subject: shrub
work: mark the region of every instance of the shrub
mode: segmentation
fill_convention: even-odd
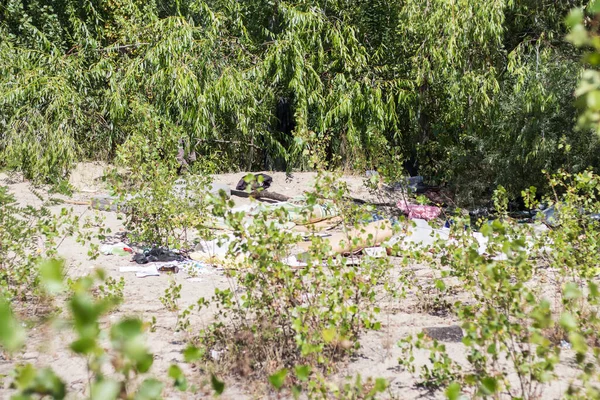
[[[420,335],[416,340],[409,338],[401,343],[409,357],[405,357],[412,371],[410,356],[414,348],[428,349],[431,363],[422,368],[421,377],[423,385],[446,388],[453,393],[464,391],[478,397],[495,396],[506,391],[512,397],[528,399],[542,397],[545,385],[557,378],[556,371],[563,345],[568,344],[575,350],[580,375],[572,382],[565,396],[572,398],[597,398],[600,348],[596,333],[600,327],[598,315],[599,286],[595,281],[599,264],[597,239],[600,235],[600,225],[586,213],[598,211],[599,177],[589,172],[572,175],[561,172],[548,179],[556,197],[547,200],[556,203],[557,226],[544,233],[535,233],[531,227],[515,224],[506,218],[502,191],[497,193],[498,214],[503,218],[482,226],[481,231],[488,241],[486,253],[481,254],[478,243],[463,224],[455,224],[451,234],[458,239],[439,248],[441,264],[449,286],[449,277],[457,278],[468,293],[468,300],[456,303],[455,308],[465,334],[462,342],[466,347],[466,366],[450,360],[443,346]]]
[[[38,270],[36,266],[41,259],[56,255],[59,246],[67,235],[75,235],[82,242],[90,238],[91,232],[84,230],[92,223],[83,220],[64,207],[58,214],[54,214],[46,207],[35,208],[30,206],[24,207],[19,206],[14,197],[5,186],[0,186],[0,284],[2,296],[12,302],[34,309],[38,299],[44,298],[44,292],[40,290]],[[105,230],[100,230],[99,235],[103,235]],[[89,254],[93,255],[93,248]]]
[[[213,200],[212,212],[223,219],[235,238],[230,244],[226,271],[230,286],[225,289],[216,289],[212,300],[199,299],[197,309],[216,306],[215,321],[199,333],[195,342],[199,357],[243,376],[268,377],[283,369],[291,371],[302,366],[310,368],[312,380],[336,370],[336,361],[342,360],[359,347],[358,340],[364,330],[379,330],[377,301],[390,285],[388,274],[390,267],[388,259],[365,258],[360,265],[349,265],[345,257],[329,255],[327,246],[321,238],[313,237],[311,248],[303,260],[308,264],[303,268],[291,267],[286,262],[290,249],[298,240],[298,236],[281,228],[289,218],[286,209],[264,210],[255,215],[249,223],[244,220],[244,213],[231,211],[231,204],[224,196]],[[306,195],[308,210],[322,202],[330,202],[341,214],[346,228],[362,228],[366,210],[350,205],[346,199],[346,189],[331,179],[323,178],[317,186],[315,192]],[[295,374],[291,374],[285,386],[304,382]],[[185,317],[189,316],[190,310],[185,310]],[[350,236],[349,241],[358,239]]]

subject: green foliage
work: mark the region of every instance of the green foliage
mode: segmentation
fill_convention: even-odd
[[[585,0],[536,1],[528,0],[485,2],[435,0],[327,2],[202,1],[188,0],[175,2],[126,0],[81,2],[70,0],[64,2],[12,0],[0,9],[0,31],[5,39],[0,46],[0,166],[22,170],[28,178],[60,183],[75,161],[88,158],[116,160],[131,168],[131,173],[151,181],[153,174],[136,168],[155,159],[174,167],[178,153],[192,171],[273,168],[315,168],[314,158],[327,167],[378,168],[398,174],[402,163],[435,180],[450,182],[462,193],[458,200],[468,203],[487,195],[499,183],[514,197],[533,184],[544,190],[541,168],[553,172],[562,166],[575,173],[598,164],[598,138],[572,128],[577,115],[571,99],[580,70],[578,51],[563,40],[566,30],[563,21],[573,6],[585,6]],[[570,36],[577,45],[591,43],[577,13],[568,20],[576,26]],[[593,70],[586,71],[578,93],[582,96],[594,88]],[[585,60],[593,66],[592,54]]]
[[[153,355],[149,352],[144,339],[145,324],[137,318],[125,317],[115,323],[105,332],[100,327],[100,319],[120,301],[113,296],[97,298],[92,291],[95,280],[103,281],[104,274],[99,271],[96,276],[86,276],[70,282],[67,306],[69,315],[66,322],[76,335],[69,348],[72,352],[86,359],[89,379],[89,392],[92,398],[113,399],[162,399],[163,383],[146,375],[153,364]],[[11,388],[15,390],[14,399],[27,399],[39,396],[48,396],[54,399],[64,399],[68,394],[65,384],[49,366],[42,368],[28,364],[15,366]],[[22,329],[5,301],[0,306],[0,326],[13,329],[0,331],[0,345],[9,350],[16,350],[23,342]],[[62,281],[60,261],[47,260],[43,265],[40,275],[45,286],[57,290],[67,288]],[[174,382],[175,387],[184,392],[187,388],[187,380],[181,369],[176,365],[171,365],[168,375]],[[117,374],[105,375],[106,365],[109,361]],[[109,348],[102,342],[108,331]]]
[[[583,58],[586,68],[582,73],[581,80],[575,92],[582,110],[578,122],[580,127],[584,129],[591,128],[600,133],[598,123],[600,116],[598,112],[600,109],[600,73],[597,68],[600,64],[600,43],[597,32],[593,27],[596,24],[600,14],[600,4],[595,0],[590,2],[587,7],[573,9],[566,20],[567,25],[572,29],[567,38],[574,45],[585,49]]]
[[[120,278],[118,282],[114,277],[103,277],[103,282],[98,286],[97,297],[112,298],[118,302],[122,302],[124,298],[124,294],[123,293],[125,285],[125,281],[123,277]]]
[[[225,264],[233,266],[228,271],[230,288],[216,290],[211,302],[199,299],[197,309],[216,306],[215,321],[197,335],[197,346],[186,351],[186,358],[193,359],[199,358],[229,368],[243,375],[263,377],[276,389],[297,388],[295,383],[306,382],[312,374],[326,374],[335,370],[335,361],[343,359],[358,347],[358,339],[365,330],[379,330],[377,299],[377,288],[386,278],[390,267],[388,259],[366,259],[358,266],[346,265],[346,257],[330,255],[326,245],[321,238],[314,236],[310,251],[302,258],[309,266],[301,269],[288,266],[285,260],[292,245],[298,241],[296,235],[280,228],[288,218],[287,209],[266,210],[254,215],[250,223],[243,222],[244,214],[230,211],[231,205],[225,197],[213,198],[212,213],[223,218],[234,235]],[[364,212],[346,203],[346,190],[336,178],[322,177],[313,194],[307,196],[308,211],[322,202],[327,202],[342,212],[348,232],[353,228],[363,229]],[[174,309],[179,286],[173,283],[164,297],[164,305]],[[347,241],[358,239],[351,234]],[[184,317],[188,318],[190,310],[185,310]],[[239,258],[240,253],[249,255]]]
[[[200,175],[191,175],[184,179],[178,179],[172,165],[161,163],[158,158],[152,158],[150,162],[146,161],[137,168],[139,175],[124,178],[118,177],[114,179],[114,192],[122,194],[119,201],[123,201],[126,217],[125,224],[133,241],[175,248],[191,243],[191,234],[194,229],[205,234],[210,234],[206,226],[209,219],[208,206],[210,185],[208,177],[204,174]],[[134,188],[135,195],[131,195]]]
[[[24,343],[24,333],[22,328],[13,314],[12,310],[9,303],[4,298],[0,298],[0,319],[3,323],[0,327],[0,345],[10,351],[17,350]]]
[[[182,286],[181,284],[178,285],[175,280],[170,280],[169,287],[165,290],[165,294],[159,298],[159,299],[165,308],[170,311],[179,311],[178,301],[181,297],[180,293]]]
[[[49,368],[37,369],[29,363],[21,367],[17,367],[15,371],[16,378],[12,386],[19,391],[19,395],[12,398],[31,398],[31,395],[35,394],[43,396],[46,395],[59,400],[64,399],[66,394],[66,386],[54,372]]]
[[[542,397],[545,386],[557,378],[556,370],[564,343],[569,343],[577,354],[577,367],[580,374],[571,384],[565,396],[572,398],[596,398],[599,368],[597,332],[600,328],[598,314],[598,286],[595,281],[600,263],[597,241],[600,225],[588,215],[599,210],[599,177],[589,172],[573,175],[563,172],[550,176],[549,185],[556,196],[546,201],[555,203],[557,227],[543,232],[535,232],[530,226],[515,224],[506,219],[483,225],[480,231],[488,241],[485,253],[479,251],[480,245],[462,223],[458,223],[451,228],[451,236],[456,240],[439,245],[440,269],[446,286],[457,285],[465,289],[467,300],[457,302],[454,307],[463,329],[467,368],[460,362],[451,359],[442,344],[428,339],[422,334],[401,342],[406,354],[402,361],[410,371],[416,372],[413,354],[419,348],[429,352],[429,363],[421,367],[420,376],[424,386],[448,388],[449,397],[458,397],[461,390],[479,397],[495,396],[504,392],[512,397],[529,399]],[[502,188],[494,195],[499,211],[505,210],[505,192]]]
[[[66,209],[62,209],[58,214],[50,212],[47,207],[35,208],[30,206],[22,207],[17,204],[13,195],[8,192],[8,188],[0,185],[0,294],[9,301],[25,306],[31,306],[46,296],[40,285],[40,273],[53,275],[53,278],[62,279],[61,272],[48,263],[42,263],[41,270],[37,266],[43,258],[56,255],[58,247],[66,235],[73,235],[79,237],[80,242],[90,239],[90,234],[85,232],[80,225],[80,218]],[[54,289],[51,285],[50,292]]]

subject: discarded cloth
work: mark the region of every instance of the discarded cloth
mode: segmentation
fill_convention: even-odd
[[[145,272],[149,271],[166,272],[179,273],[179,266],[178,262],[170,262],[172,263],[167,263],[163,265],[158,266],[160,265],[144,266],[145,267],[139,266],[130,266],[120,267],[119,272]]]
[[[132,254],[133,249],[126,244],[121,242],[114,244],[110,244],[104,245],[100,248],[100,252],[105,255],[113,255],[124,256]]]
[[[441,209],[435,206],[421,205],[414,204],[408,203],[404,201],[399,201],[396,206],[411,219],[418,218],[418,219],[431,220],[437,218],[441,213]]]
[[[266,174],[261,173],[254,175],[254,180],[251,184],[252,192],[260,188],[264,189],[268,189],[270,187],[273,180],[272,177]],[[236,190],[244,190],[248,187],[248,183],[245,178],[240,179],[240,180],[236,186]],[[259,178],[262,178],[262,182],[260,182]]]
[[[143,267],[139,266],[134,266],[120,267],[119,271],[122,272],[135,272],[137,277],[157,276],[161,276],[156,266],[152,265],[152,266]]]
[[[186,273],[193,276],[210,273],[217,270],[211,264],[189,260],[185,260],[183,261],[174,261],[162,264],[152,264],[149,266],[134,265],[136,266],[124,266],[119,268],[119,272],[135,272],[137,277],[160,276],[160,273],[174,273],[176,274],[180,272]]]
[[[142,253],[138,253],[133,256],[133,261],[139,264],[145,264],[151,262],[163,262],[178,261],[182,261],[186,259],[181,253],[164,248],[160,247],[154,247],[153,249],[147,250]]]

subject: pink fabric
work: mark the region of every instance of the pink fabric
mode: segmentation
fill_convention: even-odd
[[[401,201],[396,205],[403,213],[407,214],[409,219],[417,218],[427,220],[436,219],[441,213],[441,208],[434,206],[420,205],[408,203]]]

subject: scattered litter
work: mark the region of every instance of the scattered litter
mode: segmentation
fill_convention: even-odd
[[[156,267],[159,272],[166,272],[177,273],[179,272],[179,268],[178,265],[174,264],[167,264],[159,267]]]
[[[152,265],[154,266],[144,267],[134,267],[136,266],[128,267],[122,267],[118,270],[121,272],[134,272],[136,273],[136,277],[159,276],[160,276],[160,274],[156,266]]]
[[[260,188],[264,189],[268,189],[270,187],[273,180],[272,177],[266,174],[261,173],[254,175],[254,180],[251,184],[252,192]],[[247,189],[248,183],[245,177],[240,180],[236,186],[236,190],[242,191]]]
[[[292,222],[289,222],[294,225],[289,229],[299,232],[304,232],[327,231],[331,230],[339,226],[342,222],[342,218],[338,216],[310,224],[304,225],[297,225]],[[371,222],[370,220],[365,222]]]
[[[151,262],[161,262],[178,261],[182,261],[186,259],[182,254],[177,251],[171,250],[165,248],[159,247],[154,247],[153,249],[147,250],[142,253],[138,253],[133,256],[133,261],[139,264],[145,264]]]
[[[156,266],[143,267],[139,266],[125,266],[119,268],[119,272],[144,272],[150,270],[156,270]]]
[[[361,261],[361,258],[354,255],[352,255],[347,257],[346,258],[345,266],[359,265]],[[338,259],[334,259],[333,265],[335,265],[339,264]]]
[[[223,351],[218,351],[213,349],[210,353],[211,354],[211,358],[216,361],[220,358]]]
[[[412,204],[405,201],[399,201],[396,206],[411,219],[420,218],[418,219],[431,220],[437,218],[441,213],[441,208],[434,206]]]
[[[414,225],[410,225],[405,232],[395,235],[385,243],[386,247],[392,247],[397,244],[402,246],[405,248],[410,245],[413,244],[426,247],[430,247],[438,240],[447,240],[449,236],[449,229],[435,229],[430,226],[427,221],[423,219],[416,218],[411,221],[415,224]]]
[[[156,266],[152,265],[154,266],[142,267],[138,267],[134,266],[128,267],[120,267],[119,271],[122,272],[135,272],[137,277],[160,276],[160,274]]]
[[[287,208],[289,215],[291,221],[297,224],[302,225],[312,224],[338,216],[338,210],[331,204],[323,203],[325,204],[317,204],[309,207],[288,203],[284,203],[280,206]]]
[[[154,276],[158,276],[162,273],[174,273],[176,274],[182,272],[188,274],[192,278],[198,275],[207,274],[222,270],[212,265],[207,263],[190,260],[186,260],[182,261],[174,261],[162,264],[154,263],[148,266],[136,265],[119,267],[119,272],[135,272],[137,277]]]
[[[120,267],[119,270],[121,272],[135,272],[137,277],[160,276],[160,272],[167,272],[178,273],[180,268],[176,265],[168,264],[166,265],[158,266],[154,265],[145,267],[137,266],[132,266]]]
[[[424,181],[423,176],[414,176],[408,178],[408,187],[414,192],[418,192],[424,185]]]
[[[126,207],[126,202],[134,198],[134,197],[130,195],[126,196],[123,200],[119,197],[103,195],[99,195],[91,198],[90,204],[91,208],[103,211],[121,212],[125,211]]]
[[[197,244],[195,248],[195,252],[189,254],[190,258],[194,260],[201,261],[208,255],[212,257],[217,256],[225,256],[228,252],[230,244],[237,238],[232,234],[228,234],[219,237],[219,238],[211,240],[202,240]]]
[[[141,278],[147,277],[150,276],[160,276],[160,274],[157,270],[156,272],[140,272],[136,273],[136,277]]]
[[[432,339],[445,342],[461,342],[463,337],[463,332],[461,327],[457,325],[451,325],[453,326],[441,327],[427,327],[423,329],[424,334]]]
[[[113,255],[124,256],[133,254],[133,249],[124,243],[122,242],[118,242],[120,243],[103,245],[100,249],[100,252],[105,255]]]
[[[551,206],[541,211],[542,217],[542,221],[547,225],[553,228],[557,227],[560,222],[560,218],[559,211],[562,204],[558,203]],[[585,209],[581,208],[578,210],[581,215],[585,215],[591,219],[596,221],[600,220],[600,213],[588,213]]]
[[[351,255],[346,257],[341,257],[335,258],[331,260],[331,264],[329,264],[328,260],[323,260],[321,265],[324,267],[330,266],[339,266],[344,265],[346,266],[359,265],[361,261],[361,257]],[[293,268],[302,268],[308,266],[307,260],[309,256],[307,253],[301,253],[301,254],[289,256],[282,260],[283,263]]]
[[[561,340],[560,344],[560,348],[563,349],[568,350],[572,348],[571,344],[565,340]]]
[[[330,237],[323,238],[323,243],[328,245],[333,253],[341,254],[352,253],[365,248],[379,245],[391,237],[393,234],[392,224],[390,220],[383,220],[369,223],[360,229],[354,229],[344,232],[333,233]],[[312,242],[301,242],[296,245],[304,252],[308,252],[312,246]]]
[[[214,265],[204,262],[190,260],[179,264],[182,271],[183,271],[192,276],[204,274],[208,274],[217,270]]]
[[[382,258],[387,257],[387,252],[385,248],[381,247],[369,247],[371,248],[366,248],[363,250],[365,254],[366,255],[375,258]]]
[[[308,264],[305,262],[298,260],[297,256],[295,255],[291,255],[293,256],[289,256],[282,260],[283,264],[287,265],[291,267],[306,267]]]
[[[320,232],[322,233],[315,233],[302,235],[304,241],[309,241],[314,237],[322,237],[320,238],[330,237],[332,236],[331,233],[326,233]]]

